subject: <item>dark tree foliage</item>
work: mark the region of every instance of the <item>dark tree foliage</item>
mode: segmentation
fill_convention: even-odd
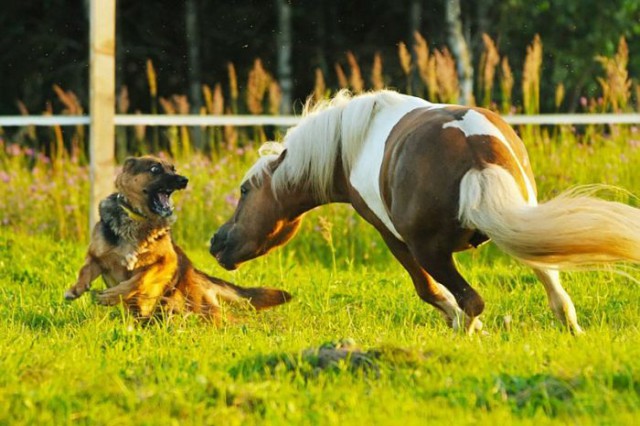
[[[603,74],[595,55],[612,55],[620,36],[626,36],[630,51],[630,74],[635,77],[640,69],[640,3],[636,0],[554,0],[536,1],[514,0],[462,1],[462,17],[465,34],[474,51],[474,62],[478,61],[482,44],[480,36],[484,31],[496,40],[500,54],[509,58],[518,82],[526,47],[538,32],[544,44],[543,83],[543,110],[553,105],[553,89],[560,81],[564,84],[574,105],[580,95],[595,95],[597,88],[595,76]],[[0,114],[18,114],[16,100],[22,100],[32,114],[45,111],[47,101],[53,102],[54,111],[61,110],[52,88],[55,83],[77,94],[86,110],[88,95],[88,0],[4,0],[0,12]],[[385,77],[392,85],[401,86],[403,80],[397,57],[397,43],[402,40],[410,46],[413,42],[410,32],[409,0],[292,0],[293,24],[293,69],[294,99],[303,99],[313,88],[314,71],[317,66],[323,70],[329,87],[337,87],[333,64],[339,62],[346,66],[345,52],[352,51],[358,59],[366,82],[375,51],[383,55]],[[187,51],[185,32],[184,3],[171,0],[138,1],[134,0],[118,0],[117,31],[117,84],[129,87],[131,110],[149,111],[149,99],[145,68],[147,59],[151,59],[157,71],[159,95],[188,94]],[[220,82],[227,86],[227,62],[235,63],[242,89],[249,69],[255,58],[261,58],[267,70],[275,74],[277,18],[274,0],[197,0],[199,28],[202,82],[208,84]],[[445,46],[444,0],[422,0],[420,30],[432,47]]]
[[[0,12],[0,114],[17,114],[16,100],[23,100],[32,113],[41,113],[45,108],[45,102],[55,98],[51,85],[56,84],[74,91],[86,106],[88,93],[88,14],[83,0],[41,0],[10,1],[4,0]]]

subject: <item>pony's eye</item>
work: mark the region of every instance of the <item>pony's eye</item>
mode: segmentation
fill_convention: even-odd
[[[240,193],[242,197],[246,196],[246,195],[249,191],[249,187],[244,185],[240,187]]]
[[[162,170],[162,169],[158,164],[154,165],[150,168],[150,172],[153,174],[159,174]]]

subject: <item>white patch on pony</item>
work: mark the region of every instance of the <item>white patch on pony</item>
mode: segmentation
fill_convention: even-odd
[[[461,120],[446,122],[442,128],[458,128],[468,137],[476,135],[481,135],[492,136],[496,138],[505,145],[513,157],[523,177],[527,192],[527,203],[532,206],[537,205],[536,195],[532,185],[524,169],[512,147],[499,129],[488,119],[482,114],[470,108],[465,114]]]
[[[376,114],[370,125],[366,138],[357,156],[354,160],[349,179],[351,184],[356,190],[369,208],[399,240],[404,241],[401,236],[395,228],[389,215],[388,208],[382,200],[380,188],[380,171],[384,154],[386,142],[394,126],[407,114],[417,108],[425,107],[440,108],[445,105],[433,104],[419,98],[403,95],[403,101],[399,103],[380,110]]]

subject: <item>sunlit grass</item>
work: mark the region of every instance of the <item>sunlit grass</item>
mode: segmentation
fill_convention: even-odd
[[[252,149],[230,152],[216,160],[200,155],[177,161],[178,170],[190,178],[189,188],[176,196],[179,219],[173,232],[177,241],[187,248],[194,263],[207,272],[246,285],[266,285],[284,288],[294,294],[292,303],[260,314],[233,311],[237,319],[217,329],[192,317],[179,317],[142,327],[119,310],[96,306],[88,295],[73,303],[63,302],[62,291],[73,282],[86,248],[88,184],[86,166],[66,157],[56,162],[8,145],[1,154],[0,191],[0,299],[0,424],[131,423],[162,424],[422,424],[426,422],[463,424],[632,423],[640,410],[640,345],[640,291],[625,277],[602,272],[564,274],[564,282],[576,305],[586,336],[576,339],[562,329],[548,308],[544,292],[531,271],[489,246],[457,256],[462,274],[484,295],[487,305],[483,318],[487,334],[464,338],[448,329],[437,312],[418,299],[404,270],[395,262],[377,234],[345,205],[325,206],[309,214],[298,237],[290,245],[231,274],[218,267],[205,249],[212,232],[231,214],[237,197],[239,180],[256,155]],[[565,128],[542,133],[535,143],[526,140],[543,200],[575,184],[603,183],[622,186],[638,196],[640,192],[640,146],[638,133],[623,127],[607,138],[594,131],[583,137]],[[347,360],[323,371],[308,350],[347,338],[372,357],[368,369],[352,368]],[[612,195],[637,206],[637,200],[622,193]]]
[[[629,423],[640,410],[640,379],[638,375],[640,292],[622,278],[600,273],[571,274],[566,281],[588,335],[577,339],[560,328],[547,308],[543,290],[530,271],[488,248],[460,258],[462,270],[489,302],[484,319],[488,335],[469,337],[452,334],[435,311],[417,299],[402,268],[384,259],[351,267],[341,263],[337,272],[323,262],[299,263],[275,254],[233,273],[222,272],[202,249],[189,251],[194,261],[209,272],[247,284],[282,286],[296,296],[290,304],[260,314],[237,312],[238,321],[214,328],[191,317],[141,326],[118,310],[96,306],[88,296],[70,304],[62,300],[62,290],[73,280],[84,249],[83,245],[39,236],[27,237],[4,230],[0,231],[1,294],[4,303],[0,307],[0,347],[4,356],[0,365],[0,423],[25,424],[97,423],[200,424],[336,424],[340,423],[405,424],[443,423],[472,424],[478,422],[539,424],[552,422]],[[326,371],[314,367],[313,360],[302,356],[306,349],[347,338],[365,350],[383,353],[372,361],[372,370],[351,369],[345,361]]]

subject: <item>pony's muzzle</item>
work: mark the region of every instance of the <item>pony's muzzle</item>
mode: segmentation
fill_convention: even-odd
[[[213,236],[210,241],[210,253],[215,256],[224,249],[225,244],[227,239],[227,235],[219,232],[216,232]]]

